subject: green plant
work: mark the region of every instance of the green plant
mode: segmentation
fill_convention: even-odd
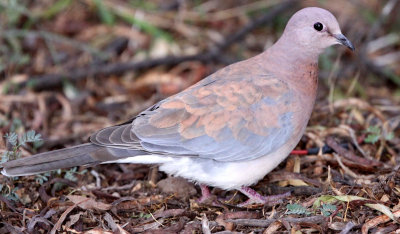
[[[309,215],[312,213],[308,211],[307,210],[307,209],[299,204],[289,204],[285,207],[287,208],[286,214],[292,214],[305,215]]]
[[[77,170],[78,167],[74,167],[70,169],[65,172],[64,178],[75,182],[79,179],[74,175],[78,174],[81,175],[87,172],[87,169],[85,169],[79,172]]]
[[[0,192],[2,196],[9,200],[16,201],[20,200],[19,199],[18,193],[17,195],[16,192],[18,189],[16,187],[12,188],[11,187],[7,185],[5,186],[2,184],[0,184]]]
[[[153,216],[149,213],[146,213],[140,212],[138,216],[139,218],[143,218],[147,219]]]
[[[6,133],[4,137],[6,138],[7,142],[11,145],[11,149],[4,152],[1,159],[0,163],[2,163],[19,158],[21,156],[21,152],[20,148],[26,145],[26,143],[32,143],[36,146],[42,142],[41,135],[36,133],[34,130],[31,130],[25,133],[23,133],[19,138],[18,134],[12,131],[8,133]]]
[[[336,205],[330,204],[322,204],[321,208],[320,209],[322,214],[327,217],[331,215],[335,210],[336,212],[337,207]]]
[[[342,202],[345,206],[349,204],[351,202],[367,200],[367,199],[362,197],[350,195],[333,196],[331,195],[322,195],[315,200],[312,206],[313,210],[317,210],[320,206],[325,211],[329,210],[333,211],[333,204],[331,203],[338,202]],[[378,203],[366,203],[363,205],[379,211],[381,212],[393,220],[396,220],[394,215],[390,209],[390,208],[382,204]],[[320,211],[325,215],[322,210]],[[323,207],[325,206],[324,205],[330,205],[328,206]]]
[[[45,182],[47,182],[49,177],[50,177],[51,173],[52,172],[45,172],[47,173],[39,174],[35,175],[35,181],[41,185]]]
[[[364,141],[367,143],[375,144],[382,136],[382,131],[380,127],[378,126],[369,126],[367,130],[366,129],[367,136]],[[386,140],[390,140],[394,138],[394,134],[393,132],[389,132],[384,136]]]
[[[93,2],[97,9],[98,13],[99,16],[102,22],[108,25],[113,25],[115,22],[115,16],[108,8],[103,2],[102,0],[94,0]]]

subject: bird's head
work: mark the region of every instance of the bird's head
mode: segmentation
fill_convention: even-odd
[[[282,36],[287,40],[293,41],[295,45],[307,51],[321,53],[326,48],[332,45],[339,44],[345,45],[350,49],[354,51],[354,46],[342,33],[339,25],[334,15],[325,9],[314,7],[308,7],[296,12],[289,20]]]

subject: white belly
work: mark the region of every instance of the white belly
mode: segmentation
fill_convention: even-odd
[[[169,174],[180,176],[199,183],[221,188],[227,190],[236,189],[244,186],[248,186],[256,183],[277,166],[281,162],[286,158],[292,149],[293,148],[287,149],[289,147],[283,147],[279,150],[266,156],[250,161],[228,162],[218,162],[210,159],[188,158],[177,158],[170,162],[164,163],[160,166],[160,170],[164,171]]]

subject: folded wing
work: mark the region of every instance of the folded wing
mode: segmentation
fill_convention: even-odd
[[[173,156],[189,156],[205,158],[221,161],[230,161],[251,160],[265,155],[277,149],[288,140],[293,132],[291,105],[293,97],[286,83],[271,75],[258,75],[249,79],[245,79],[245,74],[225,72],[230,78],[218,79],[221,74],[216,73],[181,93],[164,100],[138,115],[130,124],[103,129],[91,137],[92,142],[99,145],[136,150],[143,150],[150,153]]]

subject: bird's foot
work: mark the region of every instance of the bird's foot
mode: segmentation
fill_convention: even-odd
[[[270,206],[282,202],[282,199],[287,197],[291,195],[291,193],[287,192],[283,194],[267,196],[263,196],[258,193],[254,190],[248,187],[243,187],[238,190],[249,198],[246,202],[244,202],[239,204],[238,207],[247,207],[255,204],[266,205]]]
[[[222,203],[219,200],[216,195],[211,194],[210,190],[209,189],[206,185],[200,184],[201,191],[202,195],[201,196],[197,201],[197,203],[205,205],[209,205],[226,209],[228,208]]]
[[[215,196],[212,195],[209,189],[206,185],[200,184],[201,191],[202,195],[201,196],[197,201],[199,203],[208,203],[210,201],[215,200]]]

